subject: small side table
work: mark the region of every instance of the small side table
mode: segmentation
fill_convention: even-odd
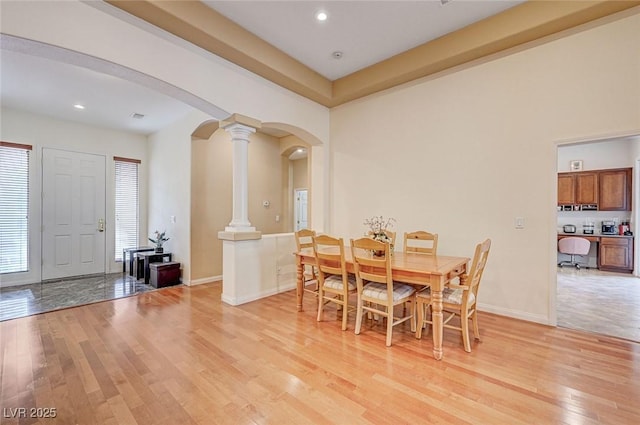
[[[154,251],[155,248],[150,246],[142,246],[138,247],[123,248],[123,273],[126,273],[127,255],[129,253],[129,276],[137,276],[137,270],[135,274],[133,269],[135,254],[139,252],[143,252]]]
[[[152,252],[142,251],[144,252],[138,252],[135,254],[138,260],[144,260],[144,283],[148,285],[150,280],[150,269],[149,264],[153,262],[164,262],[166,257],[170,263],[172,260],[172,253],[168,252],[156,253],[153,249]]]

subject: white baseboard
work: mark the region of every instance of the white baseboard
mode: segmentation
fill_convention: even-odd
[[[189,286],[192,286],[215,282],[222,281],[222,275],[218,275],[220,276],[215,276],[196,279],[191,280],[187,283],[185,283]]]
[[[254,301],[260,299],[264,298],[288,291],[296,288],[296,283],[290,284],[282,285],[277,288],[261,292],[256,294],[252,294],[241,297],[232,297],[226,296],[223,292],[221,300],[227,304],[235,306]]]
[[[478,311],[488,312],[499,315],[527,321],[552,326],[549,317],[544,316],[535,314],[528,313],[517,310],[508,309],[485,304],[481,303],[478,303]]]

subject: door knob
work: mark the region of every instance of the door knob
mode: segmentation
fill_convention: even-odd
[[[104,232],[105,228],[105,220],[103,219],[99,219],[98,222],[98,231],[100,232]]]

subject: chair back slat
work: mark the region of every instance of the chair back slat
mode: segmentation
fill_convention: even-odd
[[[326,235],[321,235],[312,237],[312,244],[316,260],[316,266],[319,272],[323,274],[334,274],[339,275],[346,274],[346,265],[344,253],[344,244],[342,238],[337,238]]]
[[[470,270],[467,279],[466,284],[474,294],[476,301],[480,282],[487,262],[492,240],[486,238],[486,240],[476,246],[476,247]]]
[[[375,282],[387,284],[388,292],[392,294],[393,288],[393,284],[391,271],[390,250],[390,244],[385,242],[375,240],[367,237],[355,240],[351,239],[351,247],[354,266],[358,287],[360,288],[367,282]],[[375,256],[373,252],[381,252],[382,256]]]
[[[404,243],[403,252],[410,252],[419,253],[436,256],[437,254],[438,234],[436,234],[424,231],[414,231],[416,232],[404,233]]]
[[[312,239],[316,234],[315,230],[307,229],[302,229],[294,233],[295,238],[298,252],[305,248],[310,248],[313,246]]]

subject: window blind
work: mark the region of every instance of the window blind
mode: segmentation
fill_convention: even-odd
[[[0,274],[6,273],[25,272],[29,270],[29,154],[32,146],[4,142],[0,142]]]
[[[115,157],[115,217],[116,221],[115,226],[115,261],[122,261],[122,250],[126,248],[138,246],[139,234],[139,205],[138,170],[139,160]]]

